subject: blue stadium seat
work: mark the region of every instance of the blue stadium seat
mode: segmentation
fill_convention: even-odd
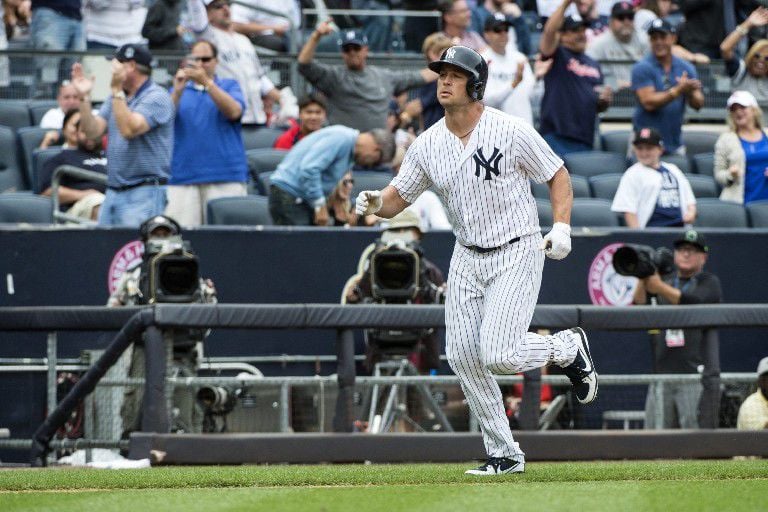
[[[256,129],[243,127],[242,132],[242,137],[245,150],[257,149],[272,148],[277,139],[285,130],[275,128],[265,127]]]
[[[31,126],[31,120],[28,105],[26,101],[14,100],[2,100],[0,103],[0,125],[7,126],[15,130],[25,127]]]
[[[757,228],[768,228],[768,200],[753,201],[745,206],[749,217],[750,226]]]
[[[272,225],[273,221],[269,212],[268,201],[267,197],[248,195],[250,196],[228,197],[213,199],[207,203],[207,224],[212,225]]]
[[[574,197],[591,197],[590,189],[588,180],[584,176],[572,174],[570,175]],[[549,188],[546,182],[544,183],[537,183],[531,182],[532,195],[536,198],[549,199]]]
[[[627,155],[630,138],[632,137],[632,130],[616,130],[614,131],[608,131],[601,134],[601,146],[603,151],[618,153],[623,155]]]
[[[250,192],[262,195],[268,195],[268,188],[262,188],[262,180],[260,174],[273,172],[289,151],[267,148],[262,149],[254,149],[246,151],[250,177],[254,185],[254,190]]]
[[[687,174],[692,172],[692,168],[689,160],[687,156],[681,155],[664,155],[660,158],[662,163],[669,163],[674,165],[678,167],[682,172]]]
[[[268,196],[270,187],[270,179],[274,171],[260,173],[256,178],[256,184],[255,182],[257,193],[260,195]]]
[[[6,193],[0,195],[0,223],[20,223],[51,224],[53,221],[53,208],[51,198],[27,193]]]
[[[719,132],[695,130],[684,130],[682,133],[682,141],[686,148],[687,155],[695,155],[701,153],[706,153],[713,152],[715,144],[720,135]]]
[[[713,177],[704,175],[690,174],[686,176],[690,184],[696,198],[715,198],[719,196],[718,186]]]
[[[605,199],[593,198],[578,198],[574,200],[571,218],[571,225],[578,227],[619,227],[619,221],[616,213],[611,211],[611,202]]]
[[[63,149],[60,147],[50,147],[52,148],[38,149],[32,152],[32,164],[30,176],[32,185],[32,190],[36,193],[41,193],[39,179],[43,167],[48,160],[54,156],[59,154]]]
[[[31,120],[31,126],[39,126],[40,122],[45,114],[50,110],[58,107],[58,102],[55,100],[29,100],[28,107]]]
[[[612,202],[621,180],[623,174],[615,173],[607,174],[592,176],[589,180],[592,192],[592,197],[603,199],[605,199]]]
[[[356,171],[352,174],[355,181],[351,197],[353,201],[362,190],[380,190],[386,187],[390,183],[393,178],[393,175],[387,172],[371,171]]]
[[[695,154],[690,158],[693,165],[693,171],[700,175],[705,175],[714,177],[714,153],[702,153],[698,154]]]
[[[550,201],[546,199],[536,198],[536,203],[540,227],[545,227],[552,226],[554,222],[552,209]]]
[[[580,175],[588,178],[595,175],[611,173],[623,173],[627,168],[625,155],[619,153],[599,151],[586,151],[567,154],[564,159],[566,167],[571,174]]]
[[[10,191],[12,192],[30,189],[25,180],[24,174],[19,164],[16,136],[12,128],[5,126],[0,126],[0,192]]]
[[[33,174],[33,152],[37,150],[45,135],[50,130],[41,128],[36,126],[22,128],[16,131],[20,149],[20,164],[30,188],[35,189],[36,183],[32,176]]]
[[[744,228],[748,227],[748,223],[746,209],[740,204],[724,201],[714,198],[703,198],[697,200],[697,215],[694,224],[697,227],[730,228]]]

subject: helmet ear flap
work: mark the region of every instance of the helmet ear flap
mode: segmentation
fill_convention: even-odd
[[[474,79],[470,79],[467,84],[467,91],[470,98],[474,101],[478,101],[482,99],[482,83],[479,81]]]

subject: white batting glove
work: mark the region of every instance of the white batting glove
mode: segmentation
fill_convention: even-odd
[[[569,224],[558,222],[553,225],[551,230],[543,239],[541,247],[547,257],[557,260],[565,258],[571,252],[571,238],[570,240],[571,228]]]
[[[361,216],[373,214],[379,211],[382,206],[381,191],[363,191],[356,197],[355,207],[356,213]]]

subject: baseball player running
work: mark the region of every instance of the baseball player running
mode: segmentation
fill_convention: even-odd
[[[487,64],[479,54],[464,46],[452,46],[428,67],[439,74],[437,98],[445,109],[445,117],[422,134],[409,147],[397,177],[382,191],[362,191],[356,199],[356,210],[359,215],[376,214],[389,219],[404,209],[433,184],[446,205],[456,238],[449,275],[446,305],[446,353],[451,368],[459,377],[471,410],[479,421],[488,458],[482,466],[466,472],[473,475],[493,475],[524,472],[525,456],[513,438],[494,374],[510,375],[551,364],[560,365],[571,381],[579,403],[590,403],[597,397],[598,383],[585,331],[577,327],[546,336],[528,332],[540,287],[545,254],[560,261],[571,251],[570,218],[573,197],[569,175],[562,161],[528,123],[481,104],[488,73]],[[542,238],[529,180],[548,183],[555,222],[550,232]]]

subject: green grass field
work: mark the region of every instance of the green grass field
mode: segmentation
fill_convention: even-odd
[[[98,512],[207,511],[386,511],[415,510],[492,512],[511,511],[623,511],[642,510],[672,512],[687,511],[768,511],[768,460],[740,461],[670,461],[559,463],[530,463],[522,475],[510,475],[491,479],[466,476],[462,472],[472,464],[268,466],[206,467],[162,467],[139,470],[43,469],[0,470],[0,511],[94,511]]]

